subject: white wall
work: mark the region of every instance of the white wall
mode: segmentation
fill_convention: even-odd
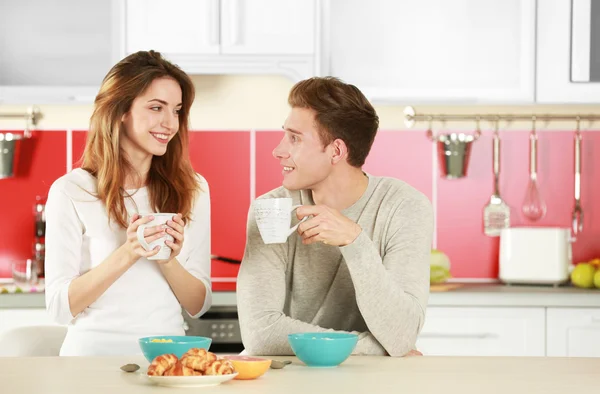
[[[279,129],[283,123],[288,112],[287,95],[294,83],[283,76],[210,76],[192,76],[196,89],[196,99],[192,108],[191,123],[193,129]],[[600,114],[600,105],[588,106],[507,106],[500,107],[478,106],[416,106],[417,112],[454,113],[530,113],[534,111],[539,114],[552,113],[563,113]],[[39,105],[44,117],[38,127],[45,129],[87,128],[93,105],[65,105],[59,106]],[[380,119],[381,129],[405,130],[402,104],[395,106],[376,106]],[[572,129],[575,123],[557,122],[548,125],[538,124],[538,129],[554,129],[559,130]],[[0,129],[23,128],[23,121],[4,119],[0,118]],[[0,105],[0,114],[5,113],[24,112],[27,106]],[[444,129],[471,130],[476,126],[472,123],[452,123]],[[532,125],[529,121],[510,125],[510,129],[527,129]],[[414,128],[420,131],[426,128],[426,124],[420,124]],[[583,130],[590,127],[586,121],[582,126]],[[489,128],[489,124],[482,123],[482,128]],[[600,124],[595,124],[595,129],[600,129]],[[435,129],[442,125],[436,124]]]

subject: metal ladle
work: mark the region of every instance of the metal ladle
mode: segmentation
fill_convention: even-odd
[[[536,129],[536,117],[532,116],[532,128],[529,139],[530,143],[529,147],[530,167],[529,182],[522,207],[523,214],[529,219],[533,221],[539,220],[545,216],[546,212],[546,205],[540,194],[537,178],[537,145],[538,139]]]

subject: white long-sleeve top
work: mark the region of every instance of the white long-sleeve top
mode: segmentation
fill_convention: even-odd
[[[126,231],[108,219],[108,213],[104,204],[94,196],[97,190],[97,180],[83,169],[75,169],[54,182],[50,189],[46,206],[46,249],[45,262],[46,306],[49,313],[58,324],[68,325],[68,331],[60,355],[126,355],[141,354],[137,338],[154,335],[184,335],[182,309],[177,299],[155,261],[141,258],[118,279],[93,303],[77,316],[72,316],[69,305],[68,291],[71,281],[97,266],[126,241]],[[207,291],[203,308],[195,317],[202,315],[208,310],[212,302],[210,278],[210,200],[208,182],[198,174],[200,192],[193,206],[192,218],[185,227],[183,247],[177,259],[192,275],[204,283]],[[129,219],[135,213],[152,213],[147,187],[134,191],[127,191],[133,194],[132,198],[125,198]]]

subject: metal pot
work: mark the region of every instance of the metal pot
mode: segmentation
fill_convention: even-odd
[[[6,133],[0,133],[0,179],[13,177],[16,173],[20,148],[22,140],[27,138],[20,134]]]
[[[473,135],[458,133],[441,134],[434,136],[430,129],[426,135],[433,141],[437,143],[437,148],[438,160],[440,164],[440,168],[443,176],[448,179],[457,179],[466,176],[467,172],[471,149],[471,144],[479,138],[481,134],[479,130]]]

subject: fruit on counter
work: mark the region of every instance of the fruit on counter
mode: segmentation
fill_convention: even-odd
[[[440,251],[436,249],[432,249],[431,253],[430,264],[430,283],[440,283],[444,282],[451,277],[450,270],[450,261],[447,255]]]
[[[573,269],[571,273],[571,281],[574,286],[584,288],[593,288],[595,283],[594,282],[596,272],[596,268],[590,263],[584,262],[576,265]]]
[[[597,258],[590,260],[588,263],[595,267],[596,269],[600,269],[600,258]]]
[[[596,288],[600,288],[600,270],[596,270],[593,281],[594,285]]]

